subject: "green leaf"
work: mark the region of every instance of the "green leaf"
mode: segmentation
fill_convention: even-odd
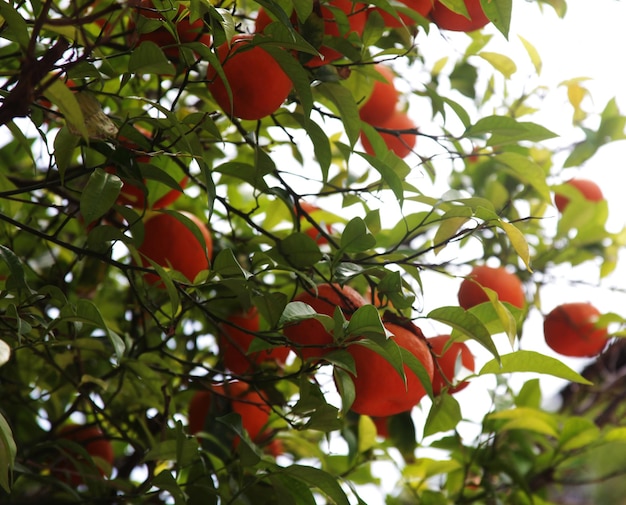
[[[360,152],[357,153],[380,173],[383,181],[392,191],[400,204],[404,201],[404,192],[403,179],[410,173],[410,169],[407,164],[392,152],[388,150],[378,132],[371,126],[363,122],[363,130],[369,140],[371,141],[376,153],[381,152],[386,153],[384,157],[375,156]],[[380,150],[377,147],[376,140],[378,139]]]
[[[216,274],[223,277],[248,279],[252,275],[241,266],[237,260],[232,249],[221,249],[215,257],[212,263],[212,271]]]
[[[86,140],[89,136],[87,126],[85,122],[86,118],[77,99],[77,95],[69,89],[67,85],[63,81],[56,79],[45,89],[44,96],[57,106],[64,117],[70,130],[80,135]]]
[[[54,156],[61,180],[64,180],[65,173],[74,157],[75,149],[78,145],[79,141],[79,137],[71,133],[67,127],[62,127],[54,138]]]
[[[487,420],[502,420],[506,422],[497,430],[499,431],[522,430],[534,432],[550,436],[558,439],[559,431],[559,424],[555,415],[536,409],[524,407],[516,408],[492,413],[487,416]]]
[[[592,385],[592,383],[560,361],[556,359],[534,351],[520,350],[500,356],[500,362],[497,360],[492,360],[485,364],[478,375],[511,373],[520,372],[530,372],[549,375],[582,384]]]
[[[322,259],[323,255],[315,241],[305,233],[296,232],[289,235],[278,243],[277,249],[287,262],[291,266],[299,270],[310,267]]]
[[[346,330],[346,334],[349,336],[366,336],[377,335],[382,337],[386,337],[386,332],[380,317],[380,314],[376,307],[368,304],[358,308],[351,317]]]
[[[341,249],[346,252],[351,253],[367,251],[376,245],[376,239],[368,230],[363,219],[359,217],[356,217],[347,223],[341,237]]]
[[[424,437],[438,433],[456,429],[458,423],[462,420],[462,416],[460,406],[456,399],[452,396],[448,394],[441,394],[435,398],[428,415],[424,428]]]
[[[332,103],[336,109],[343,123],[351,148],[355,145],[358,139],[361,128],[361,121],[358,111],[358,107],[352,94],[349,89],[337,83],[326,82],[316,87],[318,92]]]
[[[536,71],[538,75],[541,73],[542,67],[542,61],[540,56],[536,48],[529,41],[522,37],[523,36],[518,35],[527,52]]]
[[[507,79],[511,78],[513,74],[517,71],[517,66],[514,61],[510,58],[504,55],[498,53],[485,51],[481,51],[478,55],[479,56],[488,62],[497,70],[504,75]]]
[[[25,19],[12,7],[12,2],[4,1],[0,1],[0,15],[3,19],[2,28],[2,38],[17,42],[22,50],[26,51],[29,47],[30,39],[28,25]]]
[[[550,189],[546,182],[546,175],[544,169],[537,163],[529,157],[518,153],[510,152],[502,152],[493,157],[494,160],[505,165],[513,176],[528,185],[532,186],[546,202],[551,202],[551,194]]]
[[[322,470],[309,466],[305,466],[296,464],[292,464],[283,470],[284,474],[302,481],[306,483],[310,486],[318,488],[323,494],[337,505],[350,505],[348,498],[335,477]]]
[[[376,426],[371,418],[365,415],[360,415],[358,422],[358,450],[359,454],[363,454],[376,446],[376,441],[377,431]]]
[[[491,135],[487,142],[487,146],[496,146],[519,142],[525,140],[534,142],[538,142],[556,137],[557,135],[543,126],[530,122],[520,122],[511,117],[492,115],[480,119],[466,130],[465,136],[480,138],[486,135]]]
[[[323,314],[319,314],[309,305],[303,302],[296,301],[287,304],[282,314],[278,323],[280,327],[291,324],[294,324],[304,320],[313,318],[320,322],[328,332],[333,331],[335,324],[333,318]]]
[[[559,431],[559,435],[558,440],[561,451],[574,451],[595,443],[600,439],[601,435],[599,428],[592,420],[580,417],[567,417],[564,421],[562,426]]]
[[[514,225],[500,220],[497,225],[504,230],[515,250],[530,272],[531,270],[530,266],[530,250],[525,235]]]
[[[158,489],[166,491],[174,500],[174,505],[183,505],[186,501],[185,494],[176,481],[170,470],[163,469],[152,479],[151,484]],[[164,444],[171,441],[161,442],[161,444]]]
[[[481,5],[486,15],[493,23],[499,31],[503,34],[506,39],[508,37],[510,26],[513,0],[481,0]]]
[[[9,424],[0,412],[0,486],[9,494],[11,489],[12,476],[17,450],[12,431]]]
[[[270,328],[274,328],[278,326],[282,315],[288,302],[288,298],[284,293],[276,292],[265,293],[263,296],[253,296],[252,299],[253,303],[257,308],[260,314],[268,323]]]
[[[90,323],[99,328],[104,330],[113,347],[115,355],[118,360],[124,355],[125,349],[125,345],[121,337],[107,326],[97,306],[92,301],[85,299],[81,299],[77,302],[76,309],[77,316],[85,321]]]
[[[498,351],[493,341],[489,332],[485,326],[476,316],[460,307],[440,307],[430,312],[427,317],[444,323],[452,327],[467,336],[475,340],[481,344],[497,358],[499,357]]]
[[[472,216],[473,213],[470,207],[454,207],[441,216],[441,223],[433,239],[433,243],[435,246],[434,252],[437,254],[446,247],[459,231],[469,220]]]
[[[9,278],[10,282],[9,286],[13,287],[16,289],[23,289],[30,292],[31,290],[26,281],[24,268],[22,263],[12,250],[5,246],[0,244],[0,258],[7,266],[9,270]]]
[[[316,160],[320,167],[323,176],[323,180],[326,181],[328,177],[328,173],[332,158],[331,148],[329,139],[325,131],[316,123],[312,120],[307,120],[300,114],[294,113],[293,117],[302,125],[313,145]]]
[[[308,485],[300,480],[278,473],[271,473],[269,477],[277,497],[276,505],[316,505],[316,501]]]
[[[158,45],[150,41],[144,41],[138,47],[134,48],[130,55],[128,66],[131,73],[138,74],[171,75],[175,74],[175,67],[169,61]]]
[[[102,216],[111,209],[118,197],[123,184],[120,178],[103,170],[98,168],[93,171],[82,193],[80,201],[80,210],[86,224],[90,224]]]
[[[474,99],[476,95],[476,85],[478,77],[478,73],[476,67],[464,61],[456,64],[449,76],[451,86],[467,97]]]
[[[279,64],[283,70],[291,80],[298,96],[302,110],[304,114],[304,118],[308,119],[313,106],[313,98],[309,76],[304,68],[291,54],[281,47],[275,47],[270,44],[259,45],[270,54]]]
[[[217,166],[212,170],[215,172],[230,176],[242,180],[257,189],[263,192],[268,192],[269,188],[263,178],[266,173],[260,171],[253,165],[236,161],[230,161]]]
[[[333,368],[333,376],[342,401],[342,410],[344,413],[348,413],[356,397],[355,388],[352,374],[356,373],[353,362],[351,369],[344,367],[343,362]],[[332,360],[332,364],[336,364],[336,360]]]

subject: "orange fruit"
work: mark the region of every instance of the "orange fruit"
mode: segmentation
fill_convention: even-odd
[[[546,343],[552,350],[564,356],[575,357],[590,357],[598,355],[604,348],[608,339],[608,330],[604,327],[598,327],[596,324],[601,314],[597,308],[588,302],[560,304],[544,317],[544,335]]]
[[[217,55],[221,63],[232,93],[232,103],[225,84],[214,67],[209,66],[207,74],[208,88],[216,101],[226,114],[242,119],[257,120],[267,116],[277,111],[287,98],[293,86],[292,82],[275,59],[261,46],[252,45],[253,35],[235,35],[229,43],[224,43],[217,48]]]
[[[353,312],[366,303],[362,296],[355,290],[351,286],[325,283],[317,286],[317,293],[303,292],[295,297],[294,301],[304,302],[312,307],[317,313],[332,316],[336,307],[340,307],[348,320]],[[293,349],[303,360],[318,358],[335,349],[333,335],[325,330],[322,324],[314,319],[307,319],[285,327],[282,331],[294,345]]]
[[[458,293],[458,298],[460,306],[467,310],[481,303],[488,302],[489,298],[481,287],[488,288],[496,292],[500,301],[509,303],[516,307],[523,308],[526,302],[522,283],[518,277],[514,274],[509,272],[503,267],[491,267],[484,265],[478,265],[473,268],[469,276],[462,281]]]
[[[105,476],[108,470],[101,462],[105,462],[109,466],[113,465],[114,457],[114,452],[111,442],[97,426],[84,426],[76,424],[69,424],[62,427],[59,431],[59,438],[74,442],[82,446],[91,456],[95,458],[94,461],[101,476]],[[81,469],[86,463],[81,454],[72,454],[55,464],[54,468],[51,469],[51,473],[54,477],[67,483],[75,487],[83,483],[83,479],[81,475]],[[74,465],[80,465],[80,467]]]
[[[260,393],[251,388],[249,384],[239,381],[232,381],[214,385],[208,390],[197,391],[193,396],[188,407],[188,429],[191,434],[195,434],[204,430],[209,416],[213,414],[218,417],[232,411],[240,415],[243,427],[254,442],[263,434],[263,430],[268,422],[271,410],[265,397]],[[213,403],[218,396],[227,402],[227,412],[211,411],[217,408]],[[236,447],[239,443],[239,439],[235,438],[232,446]]]
[[[394,152],[399,158],[404,158],[410,154],[416,143],[417,136],[417,132],[403,132],[403,130],[416,130],[417,128],[412,119],[404,112],[396,110],[392,116],[381,123],[373,126],[388,130],[390,132],[382,131],[379,132],[386,145],[389,150]],[[366,135],[362,133],[360,137],[365,152],[371,155],[375,155],[374,150]]]
[[[248,350],[255,337],[255,333],[259,332],[259,312],[253,307],[246,312],[235,313],[228,317],[228,322],[221,325],[221,331],[218,337],[218,343],[225,366],[231,371],[239,375],[247,374],[255,371],[264,362],[273,361],[279,365],[284,364],[290,351],[288,347],[278,347],[248,354]]]
[[[577,189],[586,200],[593,202],[598,202],[604,200],[604,196],[599,186],[593,180],[573,178],[564,183]],[[555,205],[560,212],[564,212],[570,200],[564,195],[556,193],[555,198]]]
[[[381,64],[376,64],[374,68],[380,75],[384,81],[375,80],[371,94],[359,110],[360,119],[372,125],[379,125],[384,123],[394,115],[398,101],[398,93],[393,82],[394,78],[394,73],[390,68]]]
[[[470,32],[481,28],[487,25],[489,21],[482,8],[480,0],[465,0],[465,5],[469,15],[469,19],[464,16],[453,11],[444,6],[439,0],[435,0],[433,7],[430,13],[430,18],[440,29],[453,31]]]
[[[411,410],[426,394],[426,390],[417,376],[408,366],[404,364],[404,372],[406,376],[406,385],[400,375],[387,360],[373,350],[358,344],[358,339],[346,349],[352,356],[355,362],[356,374],[353,378],[355,390],[355,399],[351,409],[357,413],[374,417],[385,417]],[[420,329],[412,324],[412,330],[394,323],[385,322],[385,327],[393,334],[392,338],[398,346],[407,350],[415,356],[424,366],[431,380],[434,373],[434,366],[433,359],[425,339]]]
[[[451,335],[439,335],[427,339],[430,346],[434,354],[435,365],[433,383],[433,394],[438,395],[447,387],[450,394],[456,393],[467,387],[468,382],[464,381],[452,386],[456,376],[457,366],[460,364],[465,368],[471,371],[475,370],[475,361],[472,353],[464,342],[452,342],[444,352],[444,348],[450,339]]]
[[[204,245],[184,223],[169,213],[155,213],[149,216],[144,223],[144,239],[138,250],[142,257],[148,258],[164,268],[168,267],[180,272],[189,280],[193,281],[200,272],[209,268],[209,263],[212,253],[212,239],[205,224],[196,216],[187,212],[179,213],[190,220],[199,229],[204,241]],[[159,277],[154,274],[146,274],[145,279],[152,284],[159,282]],[[150,266],[149,262],[144,259],[143,266]]]

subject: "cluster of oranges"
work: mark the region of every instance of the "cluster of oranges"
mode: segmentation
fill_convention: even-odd
[[[571,302],[561,304],[552,309],[544,318],[544,336],[546,344],[554,351],[561,355],[569,357],[592,357],[598,355],[606,346],[609,336],[607,327],[599,322],[602,314],[591,302]],[[490,300],[487,290],[495,293],[501,302],[506,302],[520,309],[524,309],[526,303],[523,285],[518,277],[503,267],[490,267],[482,264],[473,268],[472,272],[461,284],[458,295],[459,303],[465,310]],[[603,194],[597,183],[587,179],[575,178],[567,181],[555,196],[555,205],[561,213],[565,212],[570,202],[570,197],[592,204],[605,200]]]
[[[265,350],[249,351],[261,331],[259,311],[253,308],[231,315],[218,330],[218,343],[224,368],[238,377],[249,377],[264,366],[283,367],[292,352],[305,362],[317,363],[340,348],[347,352],[354,364],[350,377],[354,385],[353,412],[379,419],[409,411],[419,403],[431,386],[433,394],[456,393],[469,385],[466,380],[458,380],[460,368],[474,372],[474,357],[466,344],[445,334],[426,338],[419,327],[409,321],[384,319],[384,326],[391,341],[404,357],[403,375],[375,349],[371,340],[355,337],[339,343],[317,318],[307,318],[285,327],[283,333],[289,345],[270,346]],[[292,91],[293,83],[273,54],[282,48],[265,46],[257,41],[274,21],[271,15],[259,9],[254,34],[239,34],[216,49],[220,67],[208,66],[207,77],[209,89],[216,102],[230,116],[251,121],[263,118],[279,110]],[[149,212],[143,224],[143,239],[138,249],[143,266],[169,268],[179,272],[190,281],[209,268],[213,249],[212,238],[204,221],[189,213],[169,210],[165,212]],[[333,0],[314,13],[323,21],[325,39],[349,38],[351,33],[362,34],[368,16],[378,13],[390,27],[415,25],[417,17],[429,19],[443,30],[475,31],[488,23],[479,0],[465,0],[469,17],[456,14],[436,0],[401,0],[406,7],[398,20],[379,8],[346,0]],[[205,430],[215,416],[233,411],[241,416],[243,427],[254,442],[265,443],[268,451],[275,455],[280,452],[267,429],[272,404],[262,391],[254,388],[254,381],[231,380],[194,393],[188,406],[189,432],[195,435]],[[360,104],[360,119],[378,130],[390,150],[400,157],[408,156],[416,143],[417,127],[400,107],[392,69],[381,64],[372,66],[371,77],[373,81],[371,92]],[[607,329],[596,325],[600,312],[589,303],[561,304],[545,316],[544,327],[546,343],[555,351],[567,356],[592,356],[602,351],[608,339]],[[201,18],[191,21],[183,5],[173,18],[176,34],[163,27],[164,17],[149,0],[136,0],[136,15],[132,26],[142,27],[141,31],[132,30],[135,44],[151,42],[162,47],[170,60],[181,60],[181,44],[210,46],[213,42]],[[504,268],[480,265],[462,282],[458,294],[459,305],[467,310],[490,300],[489,289],[502,301],[524,310],[526,302],[522,281]],[[351,286],[326,283],[297,295],[294,300],[311,306],[316,313],[332,317],[338,306],[347,319],[369,302]],[[59,433],[61,437],[84,446],[87,451],[101,459],[104,467],[112,465],[113,451],[99,429],[70,426]],[[126,181],[117,203],[154,211],[168,207],[183,193],[173,188],[149,205],[141,182]],[[295,55],[306,68],[313,69],[341,58],[342,54],[322,41],[316,55]],[[568,182],[588,201],[600,201],[603,195],[592,182],[575,179]],[[567,195],[558,194],[555,204],[563,213],[569,202]],[[361,138],[365,151],[371,155],[377,154],[364,133]],[[337,12],[347,19],[349,28],[341,32]],[[326,239],[311,227],[311,236],[321,245]],[[146,273],[146,282],[159,285],[159,276]],[[313,206],[300,204],[303,211],[309,213],[320,210]],[[150,163],[148,155],[138,155],[136,163]],[[257,85],[260,72],[266,77],[263,86]],[[76,485],[80,478],[73,474],[67,480]],[[182,176],[177,183],[183,189],[188,179]],[[125,144],[131,151],[138,147],[129,141]],[[294,29],[304,28],[293,17]],[[234,448],[241,442],[233,438]],[[145,29],[151,22],[154,29]]]
[[[429,20],[443,30],[472,31],[485,26],[489,21],[478,0],[465,0],[468,17],[450,10],[437,0],[403,0],[397,18],[379,7],[348,0],[331,0],[327,3],[316,4],[309,18],[303,21],[293,13],[290,18],[292,28],[306,39],[316,50],[316,54],[292,51],[279,47],[264,35],[276,21],[275,15],[260,7],[252,33],[239,33],[215,48],[220,65],[208,65],[207,76],[208,88],[216,102],[227,115],[246,120],[259,120],[275,112],[286,102],[294,85],[285,70],[285,56],[293,57],[307,69],[312,69],[335,62],[344,56],[335,47],[349,49],[351,37],[362,35],[369,17],[379,15],[389,28],[415,27],[419,20]],[[211,47],[214,42],[201,17],[192,21],[188,10],[181,5],[173,17],[156,9],[152,0],[132,0],[134,14],[129,27],[131,47],[149,41],[161,47],[165,55],[173,62],[187,61],[189,53],[196,56],[200,46]],[[397,107],[398,94],[393,84],[393,73],[387,68],[377,64],[371,75],[373,83],[371,94],[364,100],[359,97],[361,119],[378,130],[389,150],[401,157],[408,156],[416,143],[417,127],[405,111]],[[366,133],[361,138],[366,153],[373,154],[374,150]],[[175,31],[165,24],[166,17],[174,25]],[[315,43],[306,38],[315,31]],[[263,84],[259,85],[259,75],[263,75]]]

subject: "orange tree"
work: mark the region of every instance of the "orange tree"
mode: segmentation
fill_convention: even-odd
[[[607,201],[587,198],[568,182],[603,144],[624,138],[624,118],[613,100],[595,114],[580,105],[586,91],[578,79],[565,82],[579,136],[573,143],[541,125],[541,57],[528,40],[521,39],[532,71],[520,92],[515,80],[516,60],[492,45],[507,47],[513,0],[367,2],[294,0],[0,1],[0,126],[2,130],[0,188],[0,500],[4,503],[308,504],[313,503],[560,503],[571,485],[602,483],[626,472],[621,394],[612,395],[539,346],[531,320],[555,307],[540,297],[550,278],[581,266],[596,268],[602,280],[615,269],[625,235],[607,230]],[[518,372],[551,375],[570,382],[569,399],[594,390],[593,408],[572,400],[567,409],[544,409],[538,380],[532,377],[517,389],[508,382]],[[597,328],[608,346],[601,358],[618,349],[624,314],[609,313],[594,299],[597,310],[579,326],[563,322],[570,332]],[[470,272],[478,264],[505,269],[521,281],[524,303],[509,304],[497,283],[484,286]],[[429,346],[427,338],[443,332],[477,352],[475,371],[442,361],[446,350]],[[463,433],[466,403],[483,377],[497,377],[475,435]],[[479,303],[462,308],[454,292],[442,297],[441,287],[464,280],[478,290]],[[565,14],[565,1],[536,0],[535,16],[549,9]],[[606,488],[585,487],[592,503],[614,503]],[[78,424],[97,438],[68,439],[65,430]],[[575,286],[567,294],[586,304],[590,295]],[[569,200],[560,213],[552,204],[556,193]],[[424,311],[423,300],[440,300],[440,306]],[[236,371],[223,352],[237,352]]]

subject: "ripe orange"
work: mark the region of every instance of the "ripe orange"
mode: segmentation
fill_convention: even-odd
[[[191,434],[195,434],[205,429],[209,415],[221,416],[234,411],[241,416],[242,425],[253,441],[259,440],[264,434],[263,430],[268,422],[271,410],[265,397],[260,393],[251,388],[249,384],[237,380],[215,385],[211,389],[198,391],[193,395],[188,408],[188,429]],[[226,411],[217,411],[218,407],[212,403],[216,397],[220,397],[227,402]],[[233,442],[235,448],[238,444],[240,439],[236,438]]]
[[[458,298],[460,306],[467,310],[481,303],[488,302],[489,298],[481,287],[489,288],[497,293],[498,297],[501,302],[507,302],[522,309],[525,305],[525,296],[522,283],[519,278],[502,267],[495,268],[484,265],[479,265],[474,267],[468,277],[462,281],[458,294]]]
[[[150,41],[162,48],[167,57],[173,61],[178,61],[180,57],[180,44],[190,43],[198,41],[207,46],[211,46],[212,38],[206,28],[202,19],[197,19],[192,23],[189,18],[189,13],[182,4],[179,4],[178,12],[173,20],[176,26],[176,36],[169,31],[164,25],[152,31],[145,33],[137,33],[136,27],[139,16],[165,22],[166,18],[155,7],[151,0],[132,0],[130,4],[136,12],[134,18],[129,21],[130,45],[136,45],[145,41]]]
[[[374,7],[370,10],[379,12],[383,19],[386,27],[393,28],[398,28],[404,26],[412,26],[416,24],[415,20],[403,13],[399,13],[400,20],[378,7]],[[432,9],[433,5],[433,0],[400,0],[398,1],[417,13],[426,18]]]
[[[342,287],[338,284],[331,284],[325,283],[317,286],[317,293],[302,292],[293,300],[303,302],[311,306],[317,313],[332,316],[336,307],[340,307],[348,320],[353,312],[366,303],[362,296],[354,289],[346,285]],[[294,345],[294,351],[305,360],[320,357],[333,350],[334,339],[332,334],[326,331],[321,323],[314,319],[309,319],[284,327],[283,332]]]
[[[394,73],[390,68],[381,64],[377,64],[374,68],[385,81],[375,80],[371,94],[367,100],[363,104],[359,110],[360,119],[372,125],[379,125],[384,123],[394,115],[398,101],[398,93],[393,82],[394,78]]]
[[[461,382],[454,386],[449,386],[454,383],[458,364],[471,371],[475,370],[475,361],[472,353],[464,342],[453,342],[444,352],[444,348],[450,339],[450,335],[439,335],[427,339],[434,354],[435,363],[433,383],[433,394],[438,395],[447,387],[450,394],[456,393],[467,387],[468,381]]]
[[[604,196],[601,189],[594,181],[586,179],[579,179],[575,178],[569,180],[565,183],[577,189],[587,201],[598,202],[603,200]],[[564,212],[570,200],[564,195],[556,193],[555,198],[555,205],[560,212]]]
[[[226,85],[218,75],[215,68],[209,66],[207,74],[209,90],[221,108],[229,115],[243,119],[256,120],[267,116],[278,110],[288,96],[293,85],[291,80],[272,56],[260,46],[252,46],[253,35],[235,35],[229,43],[225,43],[219,46],[217,50],[218,57],[223,66],[223,70],[232,92],[232,103]]]
[[[347,348],[355,361],[356,374],[353,378],[355,390],[355,399],[351,409],[357,413],[374,417],[384,417],[408,411],[418,404],[426,392],[420,380],[409,367],[405,364],[406,385],[402,378],[387,360],[374,351],[359,344],[358,340]],[[398,346],[411,352],[424,366],[431,380],[434,373],[434,363],[426,341],[421,331],[417,326],[413,325],[411,330],[397,324],[386,322],[385,326],[393,335],[392,337]]]
[[[595,356],[603,350],[608,340],[608,328],[595,326],[601,314],[598,309],[588,302],[560,304],[544,317],[544,335],[547,345],[556,352],[562,355],[572,357],[590,357]]]
[[[84,426],[76,424],[69,424],[62,427],[59,431],[59,438],[74,442],[81,445],[94,459],[94,461],[101,476],[105,476],[108,471],[107,467],[101,463],[105,462],[107,466],[112,466],[114,459],[114,452],[111,442],[97,426]],[[67,458],[57,462],[51,472],[54,477],[67,483],[73,486],[78,486],[84,482],[80,473],[82,468],[87,464],[83,459],[82,455],[76,454],[69,454]]]
[[[465,5],[469,15],[469,19],[464,16],[453,11],[444,6],[439,0],[435,0],[433,8],[430,14],[430,19],[441,29],[455,31],[470,32],[481,28],[488,24],[489,20],[482,8],[480,0],[464,0]]]
[[[180,213],[197,226],[204,240],[204,244],[198,240],[193,232],[181,221],[172,215],[164,213],[155,213],[149,216],[144,223],[144,239],[138,250],[141,255],[146,257],[163,267],[168,267],[180,272],[189,280],[193,281],[200,272],[209,268],[209,263],[212,253],[212,240],[205,224],[196,216],[187,212]],[[159,277],[154,274],[145,274],[146,281],[152,284],[159,282]],[[143,260],[143,266],[149,266],[149,261]]]
[[[410,154],[416,143],[417,137],[417,127],[411,118],[404,112],[396,110],[390,118],[380,124],[373,125],[385,130],[390,130],[390,132],[382,131],[380,133],[388,149],[396,154],[399,158],[404,158]],[[372,145],[363,132],[360,137],[365,152],[371,155],[375,154]],[[414,130],[410,132],[403,130]]]
[[[239,375],[247,374],[255,371],[261,363],[273,361],[280,365],[284,364],[291,349],[285,347],[277,347],[263,351],[255,352],[248,354],[248,350],[255,337],[255,333],[259,331],[259,314],[254,306],[246,312],[235,313],[230,316],[227,323],[221,325],[221,331],[218,337],[218,343],[225,366],[231,371]]]
[[[328,240],[313,226],[306,220],[304,216],[301,216],[300,219],[302,223],[306,223],[309,227],[305,229],[305,233],[314,240],[315,240],[318,245],[328,244]],[[310,214],[315,212],[321,210],[320,208],[315,205],[308,202],[300,202],[300,207],[305,213]],[[333,230],[331,225],[327,224],[321,223],[321,226],[326,229],[328,234],[332,234]]]

